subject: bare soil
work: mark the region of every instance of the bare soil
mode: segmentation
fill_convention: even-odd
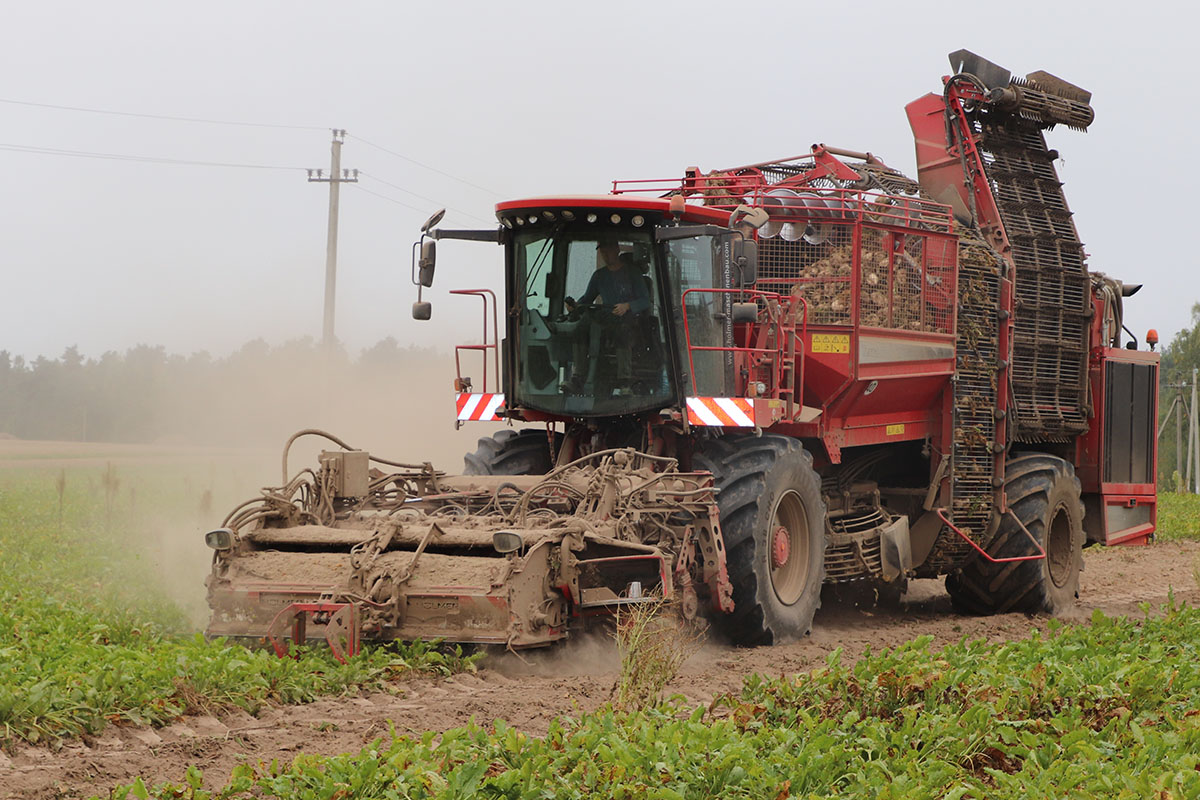
[[[58,749],[29,746],[0,757],[0,797],[39,800],[107,794],[112,787],[141,776],[149,782],[180,781],[189,763],[204,769],[208,788],[224,786],[234,766],[245,761],[288,761],[300,753],[334,754],[357,750],[394,727],[399,732],[441,731],[473,720],[484,725],[499,717],[532,734],[544,734],[554,716],[593,710],[609,699],[619,661],[612,643],[594,636],[548,652],[493,658],[478,672],[444,679],[416,679],[396,684],[392,693],[376,693],[266,709],[258,715],[191,716],[165,728],[109,727],[101,736],[68,743]],[[818,614],[812,635],[801,643],[770,648],[734,649],[711,642],[689,660],[668,690],[694,703],[707,703],[718,694],[737,691],[747,673],[790,674],[817,667],[838,647],[847,661],[871,650],[898,645],[921,635],[932,635],[935,648],[964,638],[997,641],[1024,638],[1047,619],[1016,614],[982,618],[955,615],[939,581],[915,581],[899,610],[864,610],[829,602]],[[1065,619],[1086,624],[1095,608],[1111,615],[1141,616],[1140,604],[1162,605],[1172,589],[1176,600],[1196,604],[1200,597],[1192,570],[1200,554],[1200,542],[1173,542],[1138,548],[1091,549],[1086,554],[1080,601]]]

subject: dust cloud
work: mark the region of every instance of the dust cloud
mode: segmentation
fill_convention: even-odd
[[[319,428],[339,437],[352,446],[388,458],[407,461],[429,461],[449,472],[461,472],[463,453],[474,448],[477,437],[493,432],[498,427],[473,423],[455,432],[454,354],[413,348],[392,348],[375,357],[371,349],[353,363],[341,357],[325,357],[319,349],[298,349],[292,353],[281,347],[259,359],[240,352],[224,362],[213,384],[189,387],[187,392],[166,393],[162,398],[164,427],[171,441],[188,444],[280,449],[291,434],[303,428]],[[317,438],[296,443],[292,464],[309,465],[320,449],[337,447]]]
[[[204,581],[210,569],[212,552],[203,542],[203,532],[216,528],[235,506],[258,495],[261,488],[281,484],[281,448],[292,434],[305,427],[325,430],[351,445],[388,459],[413,463],[429,461],[451,475],[463,471],[463,454],[475,449],[477,440],[502,426],[475,422],[455,431],[454,355],[419,349],[388,348],[384,363],[371,363],[370,350],[356,361],[327,357],[316,348],[307,347],[288,353],[284,347],[255,358],[243,351],[213,366],[207,376],[189,368],[180,379],[143,397],[142,413],[152,414],[162,435],[153,443],[37,442],[7,438],[0,442],[0,469],[44,471],[50,482],[65,474],[68,492],[97,492],[102,473],[112,473],[120,487],[113,490],[119,511],[108,534],[114,556],[131,585],[144,585],[159,590],[177,604],[198,631],[207,621]],[[323,437],[309,436],[296,441],[289,456],[288,476],[315,466],[319,450],[339,448]]]
[[[410,349],[398,363],[372,367],[361,360],[353,364],[326,359],[319,353],[282,363],[247,364],[243,374],[212,392],[200,406],[193,406],[191,431],[179,438],[189,445],[234,447],[238,450],[209,460],[207,480],[200,478],[181,500],[182,507],[141,521],[142,543],[174,600],[200,625],[208,619],[203,585],[211,564],[211,551],[203,544],[202,533],[216,527],[234,506],[257,495],[261,487],[279,485],[282,475],[281,452],[289,436],[302,429],[322,429],[354,447],[388,459],[412,463],[428,462],[451,474],[462,472],[464,453],[475,449],[477,438],[490,434],[501,426],[473,423],[455,431],[454,356]],[[288,456],[288,476],[317,465],[318,452],[339,447],[321,436],[306,436],[296,441]]]

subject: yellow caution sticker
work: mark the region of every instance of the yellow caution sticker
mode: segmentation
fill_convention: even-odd
[[[886,435],[890,436],[903,434],[905,431],[905,424],[901,423],[902,424],[892,424],[886,426]]]
[[[849,345],[849,334],[813,334],[812,341],[812,352],[817,353],[825,353],[848,354],[850,350]]]

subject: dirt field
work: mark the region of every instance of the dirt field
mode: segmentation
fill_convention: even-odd
[[[396,685],[396,691],[264,710],[257,718],[241,713],[219,718],[194,716],[162,729],[110,727],[99,737],[66,745],[56,752],[44,747],[24,747],[10,755],[0,754],[0,797],[32,800],[100,794],[139,775],[150,781],[180,780],[189,763],[203,767],[210,787],[223,785],[233,767],[243,761],[290,760],[301,752],[329,754],[353,751],[387,731],[390,720],[400,732],[438,731],[474,720],[483,724],[499,717],[533,734],[544,734],[552,717],[594,709],[608,699],[617,668],[615,649],[607,641],[589,640],[521,660],[511,655],[486,662],[479,673],[440,680],[415,680]],[[690,660],[669,690],[694,703],[707,703],[714,695],[738,690],[746,673],[791,674],[818,666],[839,646],[845,659],[854,659],[865,650],[897,645],[923,634],[933,635],[936,646],[966,637],[999,640],[1022,638],[1047,620],[1023,615],[972,618],[955,615],[939,582],[922,580],[913,584],[902,610],[869,612],[828,603],[818,614],[813,635],[803,643],[773,648],[735,649],[709,644]],[[1200,598],[1192,568],[1200,554],[1200,542],[1176,542],[1140,548],[1087,551],[1080,603],[1066,619],[1086,623],[1096,607],[1111,615],[1140,615],[1139,603],[1161,604],[1173,586],[1176,599],[1195,604]]]

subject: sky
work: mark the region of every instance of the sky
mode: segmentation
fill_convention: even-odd
[[[193,4],[112,0],[102,3],[3,0],[0,167],[6,182],[0,197],[0,351],[53,358],[73,344],[90,357],[140,344],[162,345],[170,352],[224,354],[259,336],[274,344],[321,333],[329,186],[307,182],[305,168],[329,168],[330,127],[348,130],[341,164],[361,170],[360,183],[342,187],[336,332],[351,352],[391,335],[403,343],[447,347],[480,336],[479,302],[449,295],[450,288],[501,287],[500,248],[473,242],[441,242],[431,322],[411,320],[410,250],[425,217],[448,206],[447,226],[492,226],[494,203],[527,195],[606,193],[613,179],[677,177],[692,164],[706,170],[799,155],[815,142],[871,152],[914,178],[916,169],[904,104],[940,87],[950,52],[965,47],[1021,75],[1041,68],[1092,91],[1096,120],[1086,135],[1060,128],[1048,134],[1091,268],[1146,287],[1126,304],[1126,323],[1140,337],[1153,326],[1165,341],[1189,323],[1200,289],[1189,233],[1196,229],[1196,200],[1189,197],[1193,131],[1200,127],[1191,65],[1196,14],[1179,4],[1094,2],[907,3],[545,2],[212,1]],[[33,152],[28,148],[242,165],[225,167]],[[251,124],[213,124],[152,118],[175,117]],[[70,111],[31,104],[97,109],[121,114]]]

